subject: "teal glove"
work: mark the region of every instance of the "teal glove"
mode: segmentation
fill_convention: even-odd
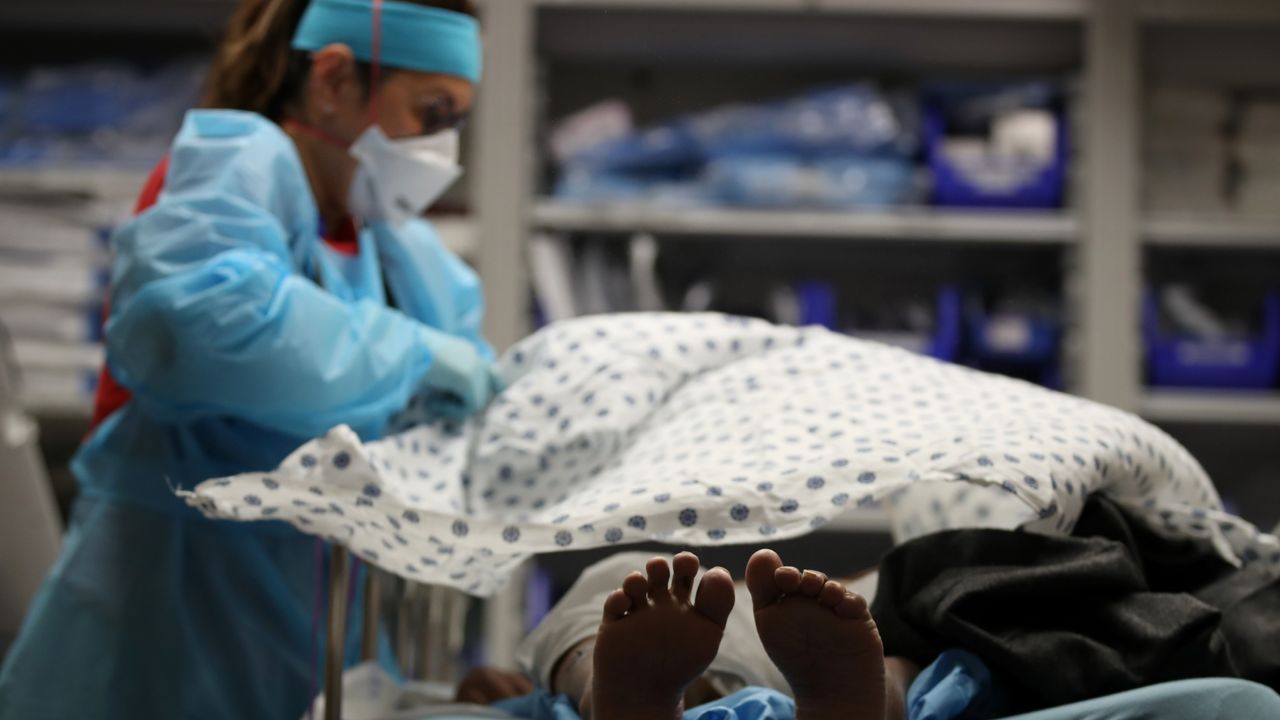
[[[427,407],[432,413],[451,419],[462,419],[482,411],[502,386],[494,374],[490,363],[469,340],[433,330],[427,336],[427,346],[432,355],[432,362],[422,381],[427,391]]]

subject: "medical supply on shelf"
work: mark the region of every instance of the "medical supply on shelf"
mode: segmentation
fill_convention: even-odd
[[[933,176],[933,203],[939,206],[1049,208],[1062,206],[1067,168],[1067,134],[1062,91],[1052,83],[1030,83],[1018,85],[939,85],[925,90],[924,133],[928,163]]]
[[[1174,287],[1148,291],[1144,301],[1143,323],[1148,381],[1153,386],[1247,389],[1264,389],[1274,387],[1280,377],[1280,291],[1269,292],[1262,299],[1258,322],[1253,324],[1234,319],[1224,319],[1184,288]]]

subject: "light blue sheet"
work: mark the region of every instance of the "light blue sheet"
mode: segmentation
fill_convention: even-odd
[[[1243,680],[1223,678],[1205,678],[1166,683],[1073,704],[1005,718],[1003,720],[1260,720],[1280,717],[1280,695],[1265,686]],[[759,688],[747,688],[719,701],[703,705],[685,712],[684,720],[795,720],[795,705],[792,699],[776,691]],[[528,720],[578,720],[578,714],[567,698],[540,691],[534,694],[496,705],[501,709]],[[965,717],[973,720],[994,717],[985,713],[957,715],[937,714],[925,716],[913,705],[908,719]],[[956,667],[955,663],[948,663],[943,670]]]
[[[1011,717],[1004,720],[1259,720],[1280,717],[1280,696],[1270,688],[1244,680],[1223,678],[1203,678],[1160,684],[1078,703]]]

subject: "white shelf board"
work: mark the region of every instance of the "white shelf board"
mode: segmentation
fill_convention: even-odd
[[[533,212],[535,225],[544,230],[623,233],[648,232],[659,234],[746,238],[895,239],[1032,244],[1064,244],[1075,241],[1078,230],[1077,222],[1071,214],[1055,212],[968,212],[925,209],[866,212],[788,211],[720,209],[666,209],[642,205],[582,206],[547,201],[537,204]]]
[[[105,349],[100,343],[86,342],[68,343],[44,340],[16,338],[12,343],[13,356],[19,368],[36,368],[46,370],[63,370],[95,372],[101,368],[105,360]]]
[[[762,11],[795,12],[807,10],[813,6],[811,0],[534,0],[537,6],[550,8],[595,9],[685,10],[694,11],[718,10],[731,11]]]
[[[834,518],[819,530],[823,532],[880,533],[888,534],[892,531],[888,514],[883,508],[875,509],[856,508]]]
[[[21,398],[23,410],[38,421],[87,421],[92,418],[93,410],[92,400],[63,397],[25,396]]]
[[[840,12],[858,12],[884,14],[913,15],[932,17],[967,17],[1045,20],[1061,20],[1082,19],[1087,13],[1087,0],[811,0],[811,4],[819,9]]]
[[[13,195],[51,194],[73,196],[83,196],[87,199],[132,201],[136,197],[148,178],[149,172],[137,170],[125,170],[103,167],[66,168],[0,169],[0,196]]]
[[[1219,23],[1248,25],[1280,23],[1280,4],[1273,0],[1139,0],[1138,9],[1140,19],[1149,22],[1179,24]]]
[[[1156,215],[1144,221],[1144,233],[1146,244],[1155,246],[1216,248],[1221,247],[1254,248],[1280,248],[1280,217],[1216,216],[1209,215],[1191,216],[1162,216]]]
[[[828,12],[832,13],[916,16],[945,18],[964,17],[1044,20],[1082,19],[1086,12],[1086,0],[536,0],[540,6],[565,8],[712,11]]]
[[[25,29],[60,32],[93,31],[100,33],[123,33],[135,35],[141,32],[181,33],[198,37],[206,37],[221,30],[237,6],[234,0],[182,0],[178,2],[156,2],[152,0],[119,0],[112,2],[97,0],[46,0],[42,2],[0,1],[0,26],[8,30]]]
[[[44,168],[38,169],[0,169],[0,204],[6,195],[25,197],[40,194],[80,196],[90,199],[127,202],[132,205],[148,178],[149,172],[103,168]],[[462,256],[473,256],[477,249],[475,224],[472,218],[464,216],[441,216],[430,219],[447,248]]]
[[[1245,392],[1174,390],[1149,390],[1142,400],[1141,413],[1147,419],[1160,422],[1183,422],[1229,424],[1280,424],[1280,393],[1251,393]]]
[[[475,221],[471,217],[444,216],[442,217],[428,217],[429,221],[436,230],[444,245],[453,252],[463,258],[475,258],[478,251],[478,240]]]

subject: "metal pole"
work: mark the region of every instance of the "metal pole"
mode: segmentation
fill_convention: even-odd
[[[438,680],[442,661],[442,653],[440,647],[441,631],[445,618],[447,588],[435,585],[425,587],[426,606],[423,623],[418,631],[422,656],[421,679],[429,681]]]
[[[534,43],[534,0],[491,0],[485,4],[482,19],[485,31],[485,78],[480,87],[475,131],[476,159],[471,195],[477,210],[479,243],[478,252],[479,270],[486,292],[485,336],[500,352],[529,333],[529,283],[525,249],[529,234],[527,224],[534,187],[534,93],[536,70]]]
[[[414,664],[415,650],[412,639],[413,617],[413,595],[415,583],[406,582],[402,585],[401,590],[396,599],[397,612],[396,621],[396,638],[397,662],[402,672],[410,679],[417,679],[414,670]]]
[[[469,596],[457,590],[451,590],[452,602],[450,608],[450,616],[448,622],[447,635],[446,668],[445,677],[449,683],[455,684],[460,680],[458,664],[465,641],[465,627],[467,615],[471,602]]]
[[[378,642],[379,622],[381,611],[380,597],[381,593],[380,570],[368,564],[366,573],[362,635],[361,658],[365,661],[370,661],[376,659]]]
[[[1082,307],[1079,348],[1082,356],[1078,392],[1086,397],[1129,410],[1137,410],[1141,394],[1140,289],[1142,278],[1139,196],[1138,117],[1140,113],[1140,76],[1139,29],[1133,0],[1090,0],[1085,37],[1085,85],[1086,95],[1084,188],[1081,194],[1084,223],[1079,245],[1081,251],[1080,278],[1075,294]]]
[[[342,679],[344,667],[348,580],[350,561],[347,549],[340,545],[333,545],[330,555],[330,571],[328,621],[326,642],[325,690],[325,720],[342,720]]]
[[[523,623],[526,594],[532,563],[526,561],[510,574],[506,591],[485,599],[483,607],[486,664],[501,668],[515,669],[516,649],[525,633]]]
[[[459,639],[462,635],[466,608],[464,595],[458,590],[443,586],[430,586],[429,620],[425,631],[424,646],[429,648],[430,658],[426,675],[426,680],[452,684],[458,680],[456,662],[457,656],[461,649]]]

